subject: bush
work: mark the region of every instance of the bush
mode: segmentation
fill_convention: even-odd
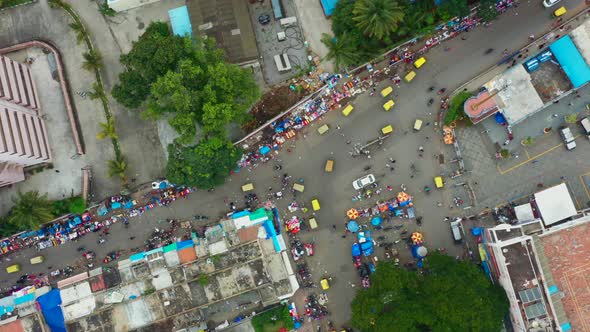
[[[294,327],[294,323],[292,318],[290,315],[288,307],[286,305],[282,305],[269,310],[264,312],[260,314],[253,317],[251,321],[253,327],[256,332],[260,332],[277,331],[281,328],[285,328],[288,330],[292,330]]]
[[[209,284],[209,277],[206,275],[203,274],[199,276],[197,281],[200,285],[205,286]]]
[[[80,214],[84,213],[86,208],[86,204],[85,200],[81,197],[77,196],[72,196],[72,197],[52,202],[52,214],[55,216],[60,216],[65,215],[69,213],[76,214]]]
[[[470,92],[466,91],[462,91],[456,95],[451,99],[450,104],[444,119],[444,124],[449,125],[454,121],[462,119],[465,115],[463,106],[466,100],[474,95]]]

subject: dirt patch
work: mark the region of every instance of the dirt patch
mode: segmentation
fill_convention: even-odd
[[[264,94],[259,102],[255,104],[251,111],[251,113],[254,119],[244,125],[242,129],[247,132],[251,132],[265,123],[269,120],[296,104],[299,100],[303,99],[307,93],[304,89],[291,90],[289,86],[280,86],[282,87],[277,87]]]

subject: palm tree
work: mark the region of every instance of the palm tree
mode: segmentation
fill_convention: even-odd
[[[374,37],[381,40],[397,30],[401,22],[403,22],[404,16],[403,8],[394,0],[357,0],[353,10],[353,19],[356,23],[357,27],[370,37]]]
[[[362,55],[359,50],[351,41],[350,35],[343,34],[339,39],[328,34],[324,33],[322,36],[321,41],[328,47],[329,51],[325,58],[328,60],[333,61],[336,71],[339,71],[341,67],[359,63],[362,59]]]
[[[13,197],[12,200],[15,204],[11,210],[8,217],[8,222],[22,230],[31,229],[36,229],[40,225],[53,219],[52,208],[51,202],[47,198],[47,193],[41,196],[38,191],[31,191],[24,193],[18,192],[17,197]]]
[[[100,140],[107,138],[115,139],[119,137],[116,133],[114,120],[112,118],[108,118],[106,123],[99,123],[101,130],[96,134],[96,138]]]
[[[109,177],[112,177],[116,175],[119,176],[122,181],[126,182],[127,177],[125,173],[128,165],[125,160],[124,157],[119,157],[118,159],[110,160],[108,162],[108,173]]]
[[[83,25],[79,22],[74,22],[69,24],[70,28],[74,31],[76,35],[76,39],[78,44],[83,41],[86,37],[86,32]]]
[[[83,53],[84,61],[82,65],[82,68],[88,70],[88,71],[97,70],[102,68],[102,58],[101,54],[97,51],[93,50],[88,51],[90,52]]]
[[[92,91],[88,92],[88,95],[92,100],[97,99],[102,99],[106,98],[106,96],[102,87],[98,82],[94,82],[92,86]]]

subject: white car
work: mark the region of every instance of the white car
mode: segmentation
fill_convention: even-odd
[[[543,2],[543,6],[547,8],[551,7],[560,2],[562,0],[544,0]]]
[[[367,186],[368,185],[372,184],[375,182],[375,178],[373,174],[369,174],[365,176],[354,181],[352,184],[355,190],[360,190]]]

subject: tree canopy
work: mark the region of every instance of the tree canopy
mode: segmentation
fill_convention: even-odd
[[[225,179],[236,166],[237,161],[241,158],[242,151],[226,139],[215,136],[201,140],[197,146],[181,146],[177,144],[172,144],[168,146],[169,159],[167,167],[167,178],[174,183],[178,183],[201,188],[212,188],[223,183]]]
[[[352,325],[362,331],[388,332],[396,331],[500,331],[503,318],[509,307],[505,292],[500,286],[492,284],[476,266],[468,262],[457,261],[451,257],[436,253],[429,256],[426,262],[424,275],[402,269],[390,263],[381,263],[371,278],[372,286],[365,290],[359,290],[352,304]]]
[[[12,198],[15,205],[11,209],[7,219],[7,222],[12,225],[18,230],[37,229],[40,225],[53,219],[55,217],[52,213],[52,204],[47,198],[47,194],[40,195],[38,191],[31,191],[24,193],[18,192],[17,196]]]

